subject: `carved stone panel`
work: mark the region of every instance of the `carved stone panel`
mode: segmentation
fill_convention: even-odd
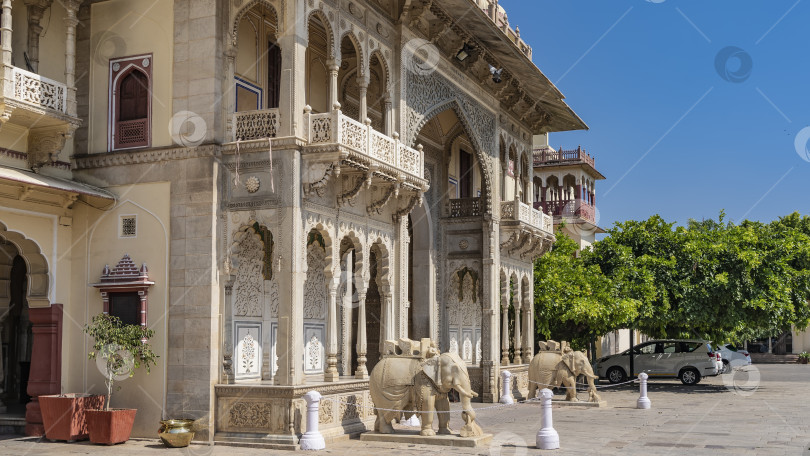
[[[241,233],[242,238],[238,245],[238,252],[236,256],[236,278],[233,288],[233,312],[235,316],[262,317],[262,300],[264,280],[262,274],[264,255],[264,245],[259,236],[251,229]]]
[[[235,322],[235,329],[234,333],[236,338],[234,371],[236,379],[260,378],[261,374],[261,357],[262,353],[261,344],[261,323],[247,322]]]

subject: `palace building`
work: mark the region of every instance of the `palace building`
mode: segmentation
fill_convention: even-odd
[[[0,325],[3,405],[32,436],[43,432],[36,395],[104,391],[102,374],[86,356],[91,344],[82,327],[102,311],[155,330],[151,343],[161,358],[149,376],[140,370],[113,395],[113,407],[138,409],[133,436],[153,436],[161,418],[202,419],[198,439],[294,448],[305,429],[303,393],[313,389],[323,394],[320,429],[327,437],[363,431],[374,418],[367,380],[387,339],[431,337],[442,351],[455,351],[467,362],[473,386],[485,403],[499,400],[499,371],[508,365],[518,391],[527,389],[527,364],[534,353],[533,261],[552,247],[555,216],[569,216],[594,231],[594,182],[601,178],[588,154],[540,148],[550,132],[588,128],[532,60],[532,50],[495,0],[3,0],[0,24],[0,108]]]

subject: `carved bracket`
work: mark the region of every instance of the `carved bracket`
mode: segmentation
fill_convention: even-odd
[[[316,193],[318,197],[322,197],[325,192],[326,186],[328,182],[333,174],[337,178],[340,174],[340,168],[335,166],[334,164],[330,164],[325,171],[324,175],[320,180],[311,183],[305,184],[304,188],[304,192],[305,196],[309,196],[312,192]]]
[[[362,189],[364,185],[369,186],[371,182],[372,173],[367,172],[362,175],[358,176],[353,187],[349,190],[341,194],[337,198],[337,204],[342,207],[347,204],[353,207],[354,205],[354,200]]]
[[[49,127],[33,128],[29,130],[28,145],[28,165],[35,171],[45,164],[53,162],[57,160],[59,154],[65,145],[66,139],[70,137],[72,132],[68,126],[60,126],[56,127]]]
[[[388,190],[380,200],[372,202],[367,208],[367,212],[370,216],[374,213],[381,214],[384,207],[390,200],[393,196],[394,197],[398,196],[400,185],[399,183],[395,183],[390,186]]]
[[[422,199],[422,195],[419,191],[412,196],[410,200],[406,206],[394,212],[393,217],[394,222],[398,222],[402,217],[408,215],[418,203],[421,207]]]

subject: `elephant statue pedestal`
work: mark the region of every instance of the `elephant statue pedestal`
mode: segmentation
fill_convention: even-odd
[[[470,400],[478,395],[472,390],[469,374],[464,361],[455,353],[439,354],[435,342],[425,338],[418,342],[402,339],[398,341],[385,341],[382,359],[375,365],[369,380],[370,393],[377,415],[373,433],[364,433],[360,440],[476,447],[488,445],[493,435],[485,435],[475,420],[476,415]],[[459,394],[462,406],[461,417],[465,423],[456,434],[450,427],[450,405],[448,394],[452,389]],[[401,419],[404,414],[406,420],[417,414],[421,419],[421,430],[415,431],[394,428],[393,422]],[[438,416],[438,431],[433,429],[434,416]]]
[[[605,406],[606,404],[597,393],[595,382],[598,378],[594,373],[585,353],[571,349],[567,342],[544,341],[537,343],[540,350],[530,362],[529,371],[529,399],[534,398],[538,389],[564,387],[566,391],[566,401],[554,401],[555,404],[578,405],[593,407]],[[577,397],[576,388],[577,380],[581,375],[586,379],[588,387],[588,401],[580,403]]]

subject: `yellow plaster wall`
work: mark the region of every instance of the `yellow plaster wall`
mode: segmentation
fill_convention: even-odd
[[[70,392],[86,391],[99,394],[105,392],[103,378],[94,361],[87,360],[87,353],[92,342],[80,329],[94,316],[102,312],[102,300],[99,291],[90,284],[98,282],[105,264],[113,268],[127,252],[138,266],[144,263],[148,265],[150,279],[156,283],[149,289],[148,326],[155,331],[155,337],[150,341],[155,351],[161,358],[148,376],[143,368],[137,370],[134,377],[120,382],[121,390],[113,393],[112,406],[120,408],[138,408],[133,436],[152,437],[161,418],[166,389],[168,282],[168,254],[170,207],[169,202],[170,182],[153,183],[108,187],[120,200],[112,210],[102,212],[83,205],[74,210],[74,231],[73,248],[70,253],[73,264],[71,303],[66,309],[65,324],[63,328],[63,388]],[[137,236],[133,238],[119,238],[119,220],[121,215],[137,215]]]
[[[93,4],[91,8],[91,57],[90,76],[91,80],[89,127],[90,153],[100,153],[108,150],[109,59],[152,53],[152,147],[168,146],[172,144],[169,128],[172,112],[173,20],[173,2],[169,0],[146,1],[112,0]]]
[[[66,11],[61,2],[54,1],[48,11],[46,10],[40,23],[43,28],[43,31],[40,37],[39,52],[39,61],[38,74],[63,83],[66,81],[65,75],[65,56],[66,28],[63,20],[67,15]]]

